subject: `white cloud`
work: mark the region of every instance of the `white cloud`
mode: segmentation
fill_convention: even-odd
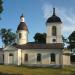
[[[75,17],[74,10],[70,8],[69,9],[61,7],[56,7],[56,13],[61,19],[63,23],[63,31],[64,35],[68,36],[68,35],[72,33],[72,31],[75,31]],[[45,20],[48,20],[46,19],[52,15],[53,7],[51,4],[44,2],[46,3],[44,3],[42,8]]]
[[[52,10],[52,6],[47,3],[48,4],[44,4],[42,8],[44,14],[44,18],[47,19],[51,14]]]

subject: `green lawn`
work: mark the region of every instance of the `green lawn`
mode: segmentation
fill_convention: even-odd
[[[10,66],[0,65],[0,75],[75,75],[75,68],[74,67],[70,67],[58,68],[36,68],[28,67],[24,67]]]

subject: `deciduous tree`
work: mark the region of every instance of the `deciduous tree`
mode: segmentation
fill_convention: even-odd
[[[73,31],[69,36],[68,38],[69,42],[68,41],[69,45],[68,48],[72,49],[75,48],[75,31]]]
[[[16,34],[11,31],[11,29],[7,29],[3,28],[0,30],[0,36],[2,40],[2,42],[3,42],[5,46],[10,45],[14,43],[15,43]]]
[[[34,37],[35,42],[38,43],[46,43],[46,33],[36,33]]]

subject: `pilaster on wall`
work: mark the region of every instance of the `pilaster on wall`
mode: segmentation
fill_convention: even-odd
[[[17,60],[17,65],[21,65],[22,61],[22,56],[21,49],[18,49],[17,56],[18,62]]]

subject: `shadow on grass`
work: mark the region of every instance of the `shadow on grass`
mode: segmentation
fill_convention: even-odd
[[[62,66],[57,67],[49,66],[50,67],[46,66],[45,67],[41,66],[27,66],[23,65],[18,67],[22,67],[30,69],[62,69]]]
[[[12,74],[4,73],[0,72],[0,75],[23,75],[21,74]]]
[[[75,75],[75,71],[71,71],[71,75]]]

